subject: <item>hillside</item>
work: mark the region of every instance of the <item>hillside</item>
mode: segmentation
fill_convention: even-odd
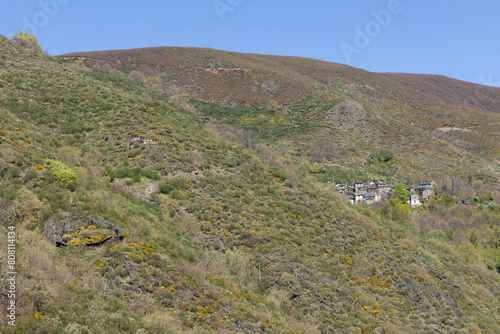
[[[402,98],[428,105],[444,107],[455,107],[475,110],[499,112],[500,88],[484,86],[435,75],[421,75],[398,73],[372,73],[345,65],[305,58],[237,53],[204,48],[174,47],[156,47],[139,49],[73,53],[59,56],[59,58],[84,59],[90,64],[108,65],[126,72],[137,69],[147,76],[157,76],[186,89],[189,93],[206,100],[214,100],[229,99],[230,102],[242,105],[265,104],[270,97],[280,103],[291,103],[299,101],[312,91],[313,86],[318,85],[330,87],[344,83],[356,85],[365,89],[371,89],[384,96]]]
[[[286,81],[277,75],[296,64],[317,64],[314,60],[233,54],[203,49],[188,49],[196,56],[185,58],[186,49],[154,49],[103,53],[120,59],[98,60],[60,59],[32,52],[0,36],[0,214],[2,218],[0,248],[8,250],[7,226],[16,230],[17,327],[8,326],[5,313],[1,312],[3,333],[500,333],[499,244],[500,207],[494,200],[500,196],[497,183],[498,135],[492,123],[500,122],[494,113],[449,109],[402,98],[411,92],[382,77],[341,65],[322,64],[328,68],[337,67],[338,75],[328,88],[321,85],[325,71],[307,66],[308,72],[289,71]],[[427,209],[411,210],[396,197],[373,206],[353,206],[327,183],[332,177],[389,179],[397,173],[413,178],[435,177],[440,187]],[[234,87],[234,99],[242,104],[219,104],[206,87]],[[251,81],[267,93],[254,92],[238,101],[236,81],[212,78],[237,76],[242,66],[240,89]],[[205,68],[207,60],[199,55],[216,53],[229,73]],[[440,131],[445,119],[455,126],[475,126],[474,131]],[[0,251],[2,287],[6,287],[7,251]],[[465,193],[475,201],[469,206],[455,204],[453,196]],[[382,148],[394,149],[395,157],[387,161],[379,159]],[[182,92],[191,83],[201,93],[189,96]],[[143,80],[132,72],[132,62],[147,75]],[[262,108],[272,97],[279,105]],[[168,78],[166,87],[159,90],[160,78]],[[433,151],[420,151],[419,144]],[[257,99],[254,107],[248,97]],[[428,160],[414,158],[426,155]]]
[[[74,53],[58,56],[64,59],[81,59],[92,65],[97,64],[102,65],[106,63],[112,67],[126,71],[138,69],[146,76],[157,76],[162,77],[202,99],[215,101],[227,99],[239,105],[263,105],[271,98],[280,103],[295,103],[313,92],[314,85],[333,86],[346,83],[373,90],[384,96],[396,96],[409,98],[413,100],[439,102],[439,100],[422,94],[411,88],[396,86],[381,76],[348,66],[306,58],[235,53],[205,48],[162,47],[140,49]]]
[[[212,120],[240,127],[250,128],[273,139],[277,147],[286,147],[292,152],[301,144],[306,152],[313,152],[318,138],[326,138],[328,150],[334,150],[338,160],[360,166],[367,165],[367,158],[378,149],[390,149],[396,152],[400,174],[408,174],[424,166],[420,177],[447,172],[467,178],[478,173],[499,171],[500,141],[500,115],[493,113],[494,105],[485,107],[486,111],[464,109],[460,107],[479,86],[450,79],[442,79],[431,85],[435,77],[371,73],[344,65],[304,58],[245,54],[201,48],[160,47],[154,48],[77,53],[58,56],[62,59],[77,59],[94,68],[125,73],[159,93],[170,95],[174,87],[199,101],[210,102],[197,107]],[[496,101],[499,89],[482,87],[481,94],[489,93],[489,101]],[[276,115],[261,114],[270,103],[276,103]],[[219,106],[230,107],[222,114]],[[453,159],[453,164],[443,163]],[[409,78],[427,78],[415,80]]]
[[[474,84],[467,82],[449,78],[444,76],[416,74],[394,73],[380,73],[379,75],[398,83],[414,89],[427,95],[433,96],[444,103],[458,107],[500,113],[500,88]]]

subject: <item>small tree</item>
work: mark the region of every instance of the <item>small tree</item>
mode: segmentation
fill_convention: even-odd
[[[130,79],[138,84],[142,84],[144,83],[146,79],[144,75],[139,71],[133,71],[128,74],[129,79]]]
[[[381,150],[380,154],[379,161],[384,162],[386,162],[390,160],[394,157],[394,153],[391,150],[387,149],[383,149],[385,150]]]
[[[25,188],[21,188],[19,192],[17,198],[13,201],[12,207],[14,211],[14,215],[20,220],[24,219],[31,216],[32,218],[41,219],[43,212],[49,210],[49,204],[46,200],[40,201],[32,192]]]
[[[146,79],[146,83],[150,86],[157,85],[161,84],[160,80],[156,77],[155,76],[151,76]]]
[[[410,212],[410,204],[406,201],[410,197],[410,193],[405,189],[403,182],[397,184],[394,189],[397,196],[396,198],[390,200],[392,207],[392,219],[401,223],[403,223],[405,219],[405,213]]]
[[[13,41],[18,45],[25,48],[30,50],[34,53],[37,54],[41,54],[43,51],[40,45],[39,44],[37,37],[29,33],[20,31],[20,32],[13,36]]]
[[[101,70],[106,73],[111,73],[113,72],[113,68],[109,63],[105,63],[101,66]]]
[[[115,179],[115,174],[113,170],[109,168],[105,168],[105,174],[107,178],[108,178],[110,183],[113,183]]]
[[[255,148],[259,137],[258,133],[252,130],[246,129],[244,129],[242,133],[242,143],[245,147],[253,149]]]
[[[401,182],[396,185],[394,189],[400,201],[400,203],[405,204],[409,197],[410,197],[410,193],[406,190],[403,183]]]
[[[169,102],[175,106],[179,107],[181,109],[187,113],[193,116],[197,116],[197,112],[196,110],[188,101],[182,94],[177,94],[175,95],[170,97]]]
[[[489,191],[486,193],[486,197],[489,201],[493,201],[495,200],[493,194],[492,195],[491,191]]]
[[[447,208],[452,206],[456,204],[456,202],[454,198],[450,194],[446,193],[440,197],[440,204],[441,204]]]
[[[76,166],[80,166],[80,162],[81,152],[78,148],[70,146],[64,146],[59,149],[58,154],[57,154],[61,161],[65,164],[72,167]]]

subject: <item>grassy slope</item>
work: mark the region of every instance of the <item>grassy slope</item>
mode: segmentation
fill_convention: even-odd
[[[347,162],[364,165],[371,152],[385,148],[392,149],[396,154],[401,173],[409,173],[423,165],[422,174],[450,173],[467,178],[478,173],[498,170],[500,151],[500,115],[489,112],[495,107],[477,107],[486,111],[462,109],[467,98],[472,95],[482,100],[495,101],[499,90],[449,79],[398,74],[376,74],[343,65],[304,58],[245,54],[201,48],[174,48],[163,47],[140,49],[76,53],[60,57],[83,58],[91,65],[107,63],[118,69],[139,69],[147,76],[156,76],[164,83],[174,84],[202,100],[216,102],[215,107],[208,106],[202,109],[219,120],[238,126],[246,122],[248,117],[255,117],[248,127],[272,132],[270,137],[291,140],[290,150],[296,147],[297,140],[308,144],[309,149],[313,148],[318,135],[339,143],[338,151],[348,153],[336,154]],[[258,114],[252,112],[272,99],[283,105],[278,112],[288,111],[286,117],[267,115],[277,126],[259,123]],[[300,138],[290,138],[290,127],[284,134],[284,129],[288,124],[290,112],[297,120]],[[232,112],[220,114],[219,107],[221,101],[227,105],[243,107],[238,119]],[[438,129],[446,124],[467,130],[443,132]],[[276,84],[276,89],[266,89],[264,83],[270,81]],[[360,111],[349,107],[352,100],[361,105]],[[220,70],[216,73],[205,70],[212,65]],[[350,154],[352,145],[358,146],[357,154]],[[445,162],[453,159],[459,159],[450,164]],[[281,141],[280,146],[288,146]],[[304,123],[310,124],[304,129]]]
[[[348,164],[356,169],[364,168],[378,158],[377,153],[380,149],[391,149],[396,155],[394,163],[395,169],[388,171],[378,169],[377,173],[387,176],[398,174],[411,174],[416,180],[432,177],[440,173],[457,175],[466,179],[475,178],[483,173],[495,173],[500,149],[496,122],[499,118],[495,114],[478,112],[470,132],[459,131],[441,132],[438,128],[451,119],[462,128],[468,130],[473,119],[469,112],[417,105],[409,106],[404,102],[392,99],[366,97],[347,88],[337,90],[319,90],[297,104],[282,107],[275,113],[270,113],[263,109],[249,108],[231,108],[195,101],[199,110],[210,120],[257,131],[262,139],[284,155],[289,152],[312,157],[318,162],[336,161]],[[316,154],[319,158],[314,158],[315,153],[321,152],[325,154]],[[301,158],[294,160],[300,163]]]
[[[32,56],[2,38],[0,78],[2,102],[1,111],[2,194],[7,204],[1,208],[6,217],[4,224],[16,224],[18,235],[18,267],[22,281],[18,333],[58,333],[83,326],[93,333],[144,332],[156,333],[193,332],[302,332],[306,333],[439,332],[498,332],[498,275],[474,260],[475,248],[458,251],[440,239],[422,240],[407,227],[362,208],[351,207],[339,196],[302,173],[266,165],[256,153],[221,137],[200,121],[168,104],[166,100],[120,76],[104,74],[77,64],[64,64],[48,56]],[[92,250],[81,248],[56,249],[41,233],[48,218],[63,221],[65,215],[93,215],[110,221],[127,230],[124,242]],[[55,180],[48,171],[35,169],[47,158],[62,160],[79,174],[78,184],[67,187]],[[128,193],[141,193],[149,184],[169,180],[179,176],[178,188],[157,196],[159,202],[153,204]],[[104,177],[104,168],[142,168],[131,178],[121,178],[111,185]],[[128,147],[129,132],[142,132],[156,143]],[[5,229],[1,239],[2,249],[6,249]]]

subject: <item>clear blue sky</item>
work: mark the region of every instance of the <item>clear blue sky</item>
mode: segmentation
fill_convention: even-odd
[[[375,72],[398,72],[440,74],[467,81],[500,86],[500,19],[500,0],[470,1],[444,0],[359,0],[355,1],[323,0],[298,1],[294,0],[155,0],[140,1],[122,0],[24,0],[20,1],[5,1],[0,6],[0,34],[11,35],[23,29],[36,34],[43,48],[53,55],[79,51],[88,51],[158,46],[187,46],[208,47],[231,51],[308,57],[345,64]]]

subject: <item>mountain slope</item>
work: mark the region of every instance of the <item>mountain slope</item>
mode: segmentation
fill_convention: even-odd
[[[221,99],[229,97],[238,103],[262,104],[271,98],[281,103],[291,103],[299,101],[313,90],[311,85],[339,85],[337,81],[361,86],[365,89],[374,89],[381,95],[402,95],[406,97],[413,95],[422,95],[412,89],[396,87],[378,75],[344,65],[305,58],[234,53],[210,49],[163,47],[141,49],[75,53],[59,56],[60,58],[87,59],[90,64],[107,62],[114,67],[126,69],[132,67],[139,69],[147,76],[158,75],[166,77],[197,96],[206,99]],[[424,101],[425,96],[419,98]]]
[[[450,79],[431,84],[435,77],[376,74],[344,65],[303,58],[246,54],[199,48],[160,47],[156,48],[75,53],[58,57],[62,59],[79,59],[92,66],[110,71],[119,71],[131,74],[144,73],[140,81],[160,93],[169,93],[175,87],[197,99],[225,106],[246,108],[237,120],[233,114],[208,114],[238,127],[247,122],[246,117],[266,105],[276,104],[278,114],[292,114],[301,119],[301,129],[309,129],[305,137],[280,136],[281,140],[304,141],[312,149],[315,136],[335,137],[340,142],[337,149],[348,153],[341,155],[345,161],[364,165],[371,152],[382,149],[393,149],[401,160],[400,166],[411,166],[414,170],[419,164],[431,168],[424,173],[431,174],[450,171],[463,177],[480,172],[495,172],[500,154],[499,138],[500,119],[498,114],[490,113],[494,105],[483,107],[488,111],[472,110],[461,108],[461,96],[467,102],[467,95],[479,86]],[[281,124],[280,129],[258,126],[252,129],[259,131],[283,132],[291,117],[271,117],[274,124]],[[441,163],[452,158],[457,150],[461,152],[457,164],[448,165]],[[483,93],[490,93],[488,101],[495,101],[499,89],[487,88]],[[350,154],[347,148],[354,142],[359,148],[358,154]],[[360,112],[341,105],[352,105],[353,101],[361,106]],[[304,128],[304,121],[315,124]],[[458,88],[456,90],[443,88],[448,86]],[[429,78],[415,80],[409,78]]]
[[[496,209],[468,210],[458,206],[448,210],[437,201],[430,209],[450,214],[450,220],[438,219],[428,212],[403,212],[386,205],[384,211],[350,205],[341,195],[312,176],[306,164],[294,164],[266,145],[256,145],[254,151],[221,135],[220,127],[227,126],[203,120],[211,113],[225,114],[228,120],[240,111],[252,123],[248,109],[229,108],[200,101],[198,114],[172,97],[160,94],[118,72],[92,69],[77,62],[66,62],[44,55],[34,55],[0,36],[0,140],[1,166],[0,205],[2,218],[0,248],[7,249],[7,226],[14,226],[17,232],[18,307],[17,329],[4,325],[4,333],[306,333],[424,333],[499,332],[500,300],[496,255],[498,239],[489,229],[499,224]],[[318,112],[328,98],[315,92],[279,117],[285,119],[304,112],[312,121],[296,116],[297,134],[285,133],[286,141],[299,153],[302,127],[316,128],[314,114],[341,122],[345,114],[361,115],[373,96],[333,90],[325,112]],[[76,245],[112,233],[101,226],[87,224],[68,226],[63,236],[72,246],[56,248],[53,229],[80,215],[105,220],[124,230],[124,239],[114,238],[98,248]],[[274,113],[255,109],[256,123],[278,126],[280,120],[269,122]],[[477,228],[472,240],[460,223]],[[356,96],[360,102],[344,102],[332,97]],[[457,226],[455,234],[440,230],[453,223]],[[0,264],[7,264],[6,253],[1,251]],[[55,161],[66,166],[54,170]]]
[[[345,65],[305,58],[236,53],[204,48],[169,47],[74,53],[58,56],[62,58],[88,58],[91,64],[95,62],[101,63],[106,62],[114,67],[129,70],[134,67],[141,70],[146,76],[161,75],[183,87],[192,94],[205,99],[221,99],[230,97],[234,102],[242,104],[261,104],[272,98],[281,103],[297,102],[311,92],[311,85],[338,85],[339,81],[375,90],[382,95],[403,98],[425,104],[446,107],[455,107],[497,112],[500,89],[465,82],[440,76],[387,73],[375,74]],[[265,86],[265,81],[274,81],[278,86]]]
[[[437,75],[410,74],[398,73],[380,73],[380,75],[395,82],[412,88],[422,93],[435,97],[444,103],[458,107],[500,113],[500,88],[493,87],[475,84],[446,77]]]

